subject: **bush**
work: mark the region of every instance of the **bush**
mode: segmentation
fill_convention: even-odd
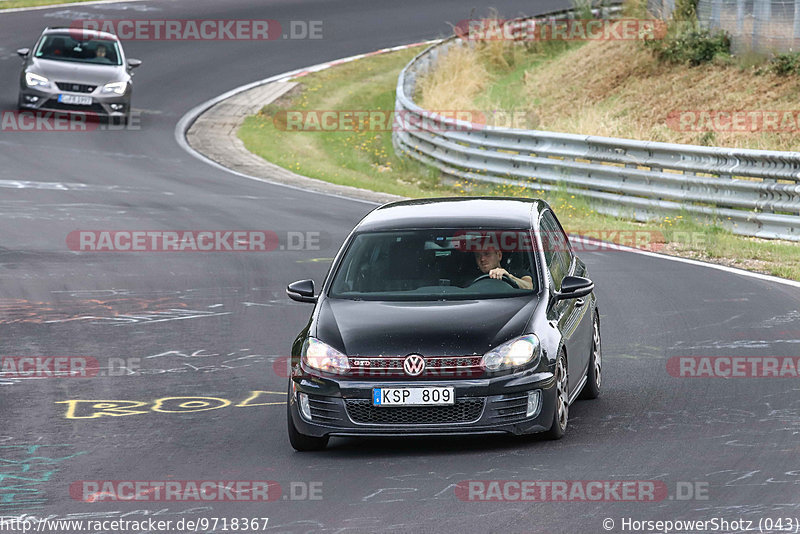
[[[767,69],[768,71],[780,76],[784,76],[800,74],[800,54],[796,53],[784,53],[776,56],[770,60]]]
[[[684,63],[695,66],[714,60],[718,55],[730,56],[730,38],[726,33],[719,31],[714,32],[700,27],[695,24],[673,24],[664,40],[648,40],[643,43],[649,48],[660,61],[672,63]]]

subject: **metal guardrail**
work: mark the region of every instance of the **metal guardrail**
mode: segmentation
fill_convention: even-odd
[[[495,127],[468,123],[424,110],[413,101],[417,79],[434,67],[438,57],[452,46],[464,46],[463,41],[454,36],[428,48],[413,59],[401,72],[397,85],[395,111],[405,122],[416,124],[415,128],[396,128],[393,133],[393,143],[396,151],[439,169],[444,175],[455,179],[513,185],[544,191],[561,190],[588,198],[597,211],[618,216],[630,216],[640,220],[684,213],[698,219],[718,221],[736,234],[800,241],[800,153],[709,147]],[[574,17],[572,9],[538,16],[555,20]]]

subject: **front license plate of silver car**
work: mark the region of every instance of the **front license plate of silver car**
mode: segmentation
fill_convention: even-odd
[[[59,102],[64,104],[77,105],[88,106],[92,105],[92,97],[88,96],[82,96],[62,94],[58,98]]]

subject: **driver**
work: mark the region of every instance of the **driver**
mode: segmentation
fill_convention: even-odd
[[[108,58],[107,53],[107,47],[101,44],[97,46],[96,52],[95,59],[99,60],[103,62],[111,62],[110,58]]]
[[[502,258],[502,251],[491,248],[474,252],[476,262],[478,267],[484,274],[488,274],[492,279],[501,279],[507,275],[511,280],[515,282],[520,289],[533,289],[532,275],[523,272],[521,277],[516,277],[500,266],[500,262]]]

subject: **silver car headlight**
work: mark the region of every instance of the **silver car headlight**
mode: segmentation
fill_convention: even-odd
[[[111,93],[119,95],[123,95],[127,88],[127,82],[122,81],[120,82],[114,82],[104,85],[102,89],[102,93]]]
[[[309,337],[304,344],[302,351],[302,360],[311,368],[330,373],[335,373],[339,374],[348,372],[350,369],[349,360],[346,356],[332,347],[315,338]]]
[[[49,80],[45,77],[31,72],[25,72],[25,78],[26,84],[30,87],[48,87],[50,84]]]
[[[504,343],[484,354],[482,361],[482,366],[489,371],[496,371],[510,369],[523,366],[533,362],[534,367],[538,362],[541,353],[539,338],[534,334],[527,334]]]

